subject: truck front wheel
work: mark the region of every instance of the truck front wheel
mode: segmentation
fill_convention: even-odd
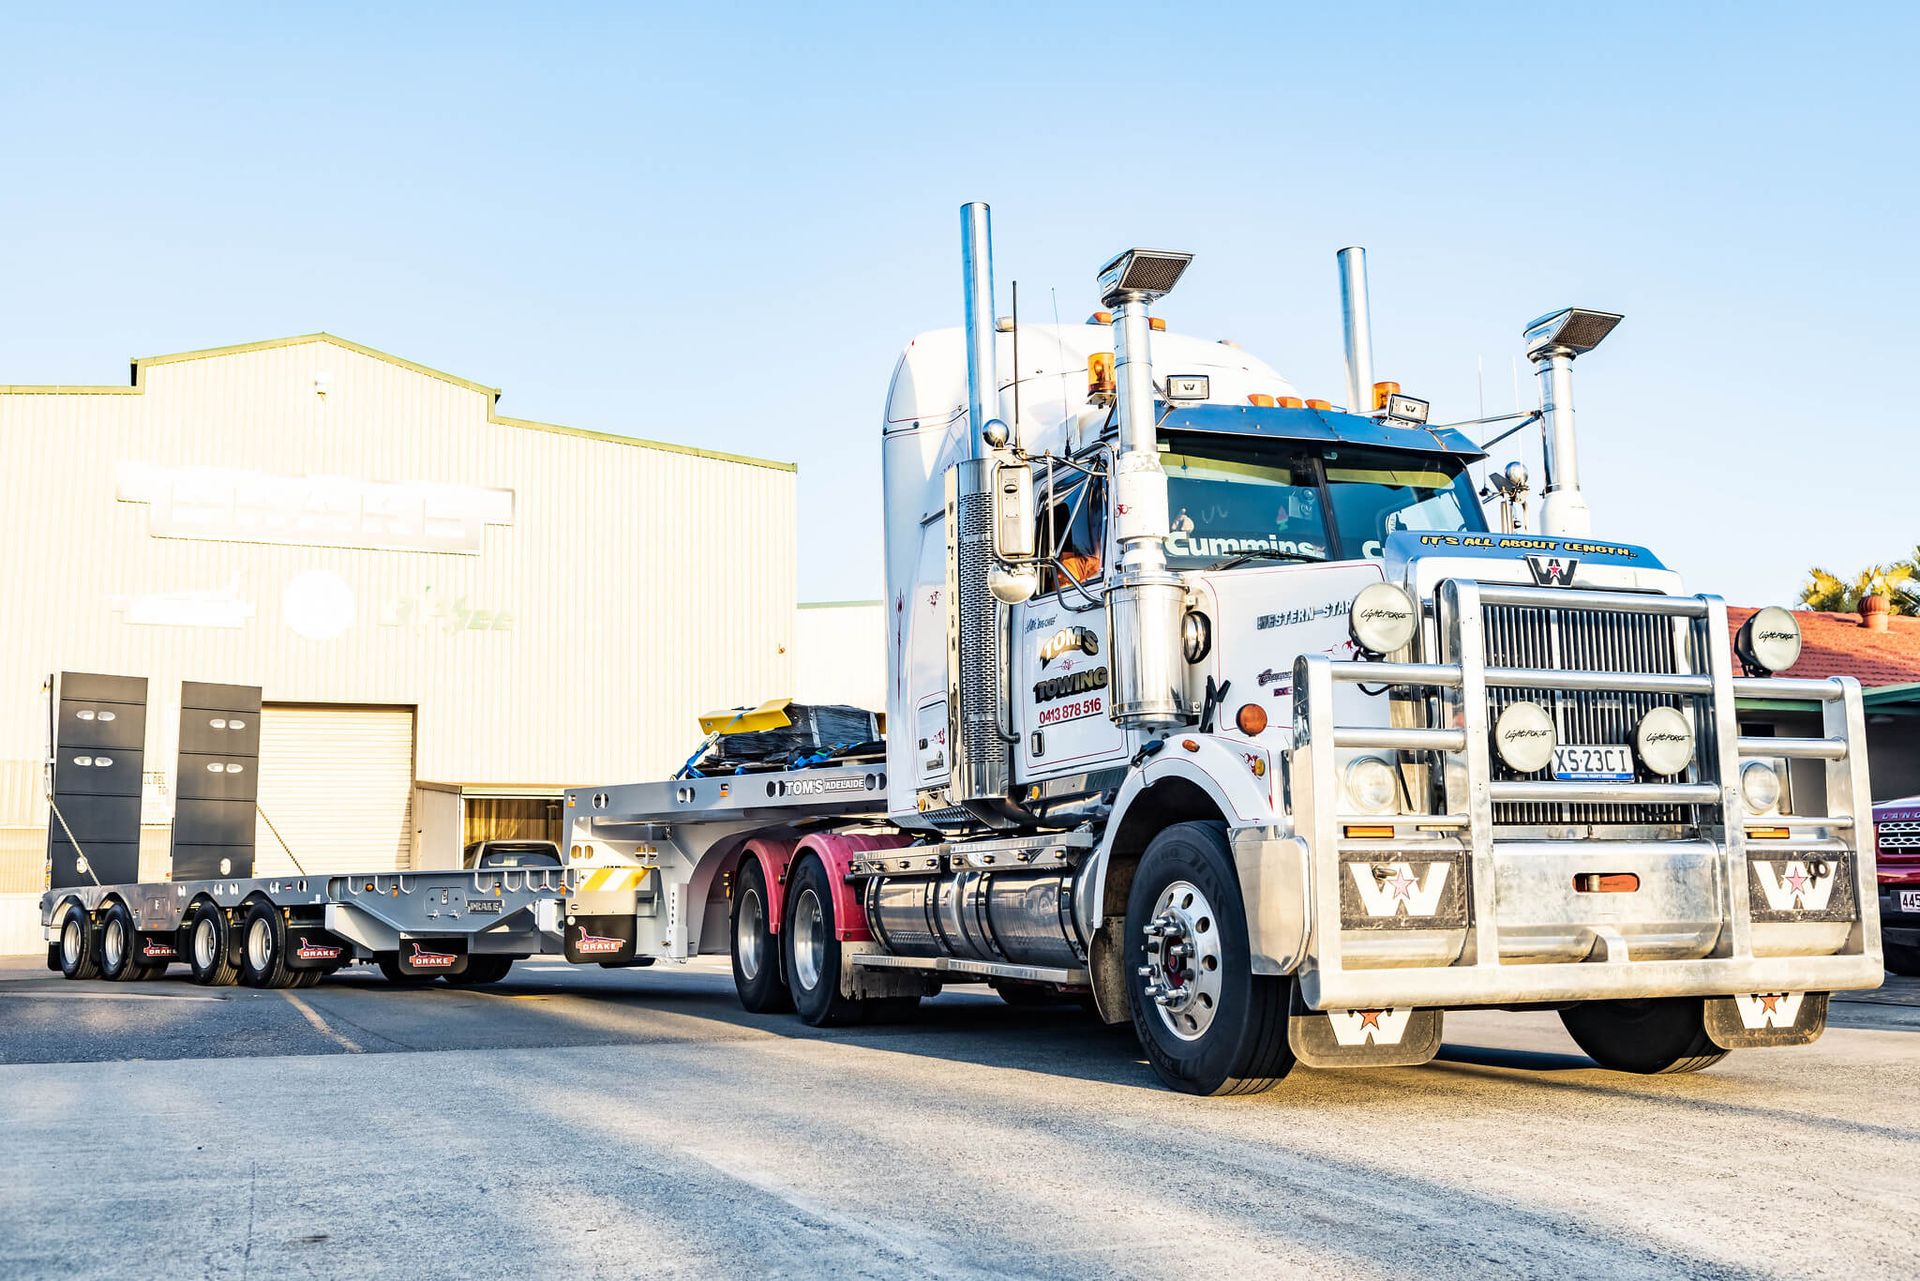
[[[1224,823],[1195,821],[1172,825],[1153,839],[1142,858],[1129,895],[1124,938],[1129,1004],[1135,1030],[1154,1070],[1170,1088],[1209,1097],[1265,1091],[1286,1075],[1295,1062],[1286,1034],[1291,980],[1253,974],[1241,891]]]
[[[757,858],[750,853],[741,861],[732,907],[731,962],[737,994],[744,1009],[754,1013],[775,1013],[793,1010],[793,1001],[783,974],[779,939],[769,932],[767,906],[769,902],[765,878]]]
[[[1582,1002],[1559,1012],[1564,1026],[1579,1048],[1603,1068],[1639,1074],[1674,1074],[1699,1071],[1720,1061],[1727,1053],[1709,1039],[1704,1021],[1705,1000],[1699,996]]]

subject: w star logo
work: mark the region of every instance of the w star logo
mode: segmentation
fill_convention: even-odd
[[[1525,558],[1537,586],[1570,586],[1579,562],[1576,558],[1537,554],[1530,554]]]
[[[1369,1044],[1398,1045],[1414,1012],[1410,1009],[1340,1010],[1327,1012],[1336,1042],[1342,1046],[1357,1046]]]
[[[1762,993],[1758,994],[1737,994],[1733,997],[1744,1028],[1752,1030],[1780,1027],[1793,1027],[1806,993]]]
[[[1822,861],[1816,860],[1812,870],[1804,860],[1789,860],[1782,865],[1757,859],[1751,864],[1769,908],[1774,911],[1806,911],[1821,912],[1827,909],[1836,881],[1829,867]]]
[[[1417,877],[1408,862],[1390,864],[1351,863],[1349,867],[1362,905],[1368,916],[1376,918],[1393,917],[1404,911],[1407,916],[1435,916],[1451,869],[1447,862],[1427,863],[1424,878]]]

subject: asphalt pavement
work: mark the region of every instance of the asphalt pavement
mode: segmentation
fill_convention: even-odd
[[[610,971],[525,962],[495,989],[397,988],[359,969],[298,992],[198,988],[182,981],[69,983],[27,960],[0,961],[0,1277],[214,1277],[1207,1276],[1910,1277],[1920,1263],[1920,980],[1835,1001],[1833,1027],[1811,1048],[1738,1053],[1703,1075],[1639,1079],[1595,1070],[1548,1015],[1455,1014],[1440,1059],[1425,1068],[1338,1072],[1299,1069],[1268,1095],[1197,1101],[1159,1089],[1131,1037],[1062,1011],[1014,1011],[982,992],[949,991],[907,1025],[823,1031],[738,1010],[724,962]]]

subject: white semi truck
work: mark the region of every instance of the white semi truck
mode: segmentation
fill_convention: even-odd
[[[539,876],[510,949],[464,916],[464,955],[562,949],[571,961],[632,964],[728,951],[743,1004],[824,1025],[902,1016],[947,983],[989,982],[1012,1002],[1080,1001],[1109,1023],[1131,1022],[1154,1069],[1170,1087],[1211,1096],[1267,1089],[1294,1065],[1404,1065],[1432,1058],[1449,1008],[1552,1009],[1601,1065],[1637,1073],[1694,1070],[1737,1048],[1807,1043],[1823,1029],[1830,992],[1877,986],[1882,976],[1860,691],[1854,681],[1782,679],[1800,649],[1792,614],[1764,609],[1730,646],[1724,603],[1693,593],[1647,548],[1592,536],[1577,476],[1570,368],[1620,317],[1565,308],[1525,328],[1526,353],[1539,370],[1546,469],[1539,534],[1517,528],[1528,484],[1518,467],[1496,474],[1502,529],[1490,529],[1468,470],[1485,452],[1373,373],[1363,252],[1339,254],[1348,370],[1344,409],[1310,398],[1237,346],[1167,331],[1148,313],[1186,271],[1191,255],[1136,248],[1101,268],[1098,310],[1085,325],[1023,325],[995,313],[987,207],[962,209],[964,325],[915,337],[896,365],[882,428],[889,679],[885,752],[808,765],[569,790],[567,868]],[[354,906],[312,886],[310,920],[341,923],[351,956],[379,956],[433,926],[368,914],[399,885],[345,877]],[[1735,706],[1746,697],[1803,699],[1825,711],[1820,738],[1743,738]],[[99,893],[46,906],[56,949],[63,912],[100,920]],[[778,711],[714,723],[752,733]],[[211,942],[246,933],[203,926]]]

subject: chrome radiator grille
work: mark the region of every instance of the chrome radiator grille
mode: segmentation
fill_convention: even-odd
[[[1706,671],[1703,632],[1691,622],[1633,612],[1506,605],[1484,606],[1485,661],[1488,666],[1631,673],[1693,673]],[[1637,722],[1654,706],[1672,705],[1691,715],[1696,734],[1696,762],[1683,781],[1711,781],[1698,763],[1714,759],[1712,716],[1694,714],[1691,698],[1621,691],[1550,691],[1520,690],[1489,685],[1489,723],[1511,703],[1529,698],[1541,701],[1553,713],[1560,743],[1588,745],[1631,744]],[[1504,802],[1494,805],[1494,822],[1502,824],[1541,825],[1606,823],[1671,825],[1695,822],[1694,806]],[[1551,780],[1551,769],[1522,774],[1493,757],[1496,780]],[[1643,774],[1638,781],[1657,781]]]

